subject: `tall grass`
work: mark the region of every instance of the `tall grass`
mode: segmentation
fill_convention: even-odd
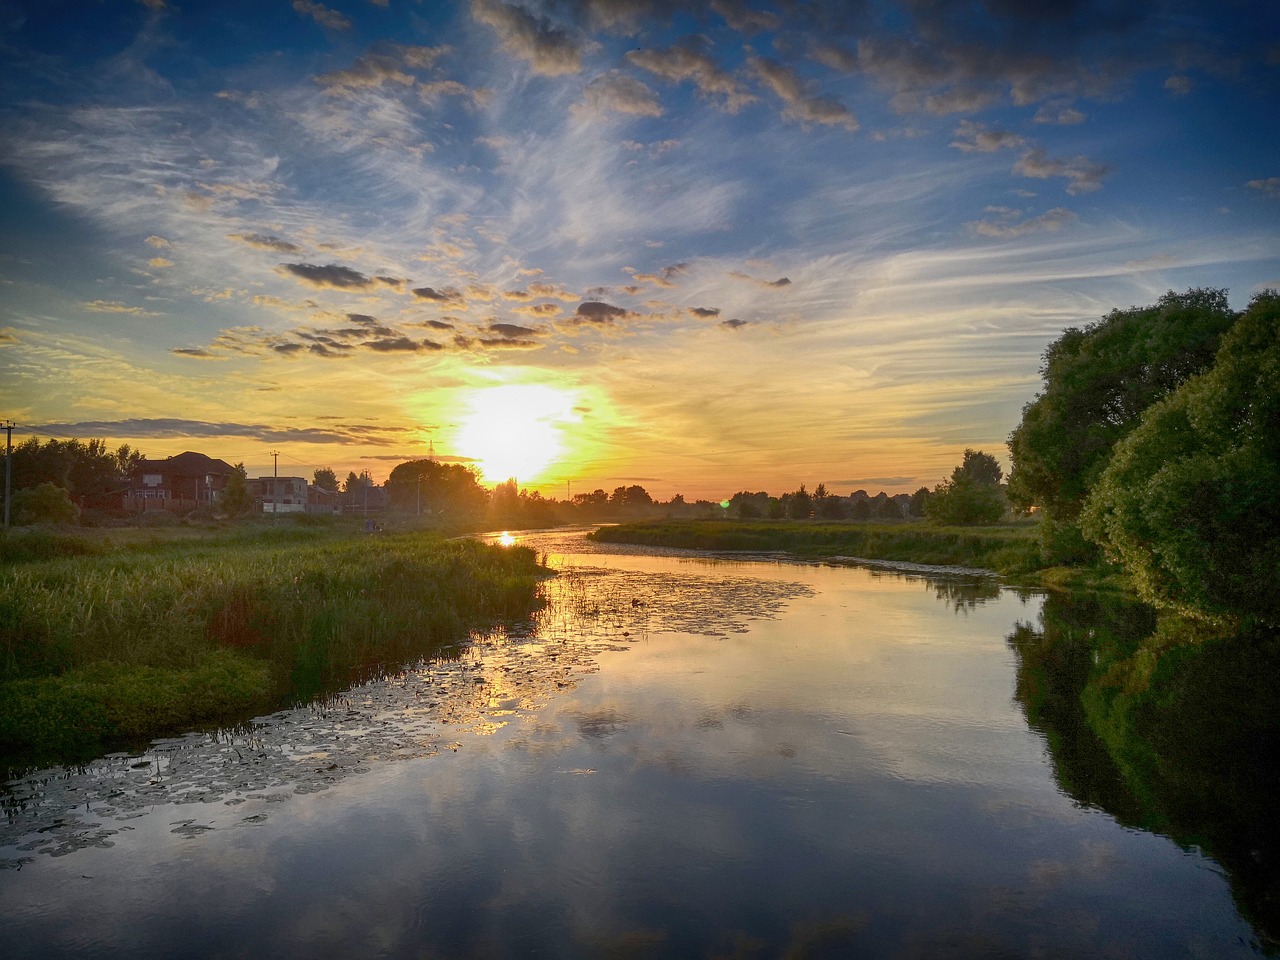
[[[281,702],[308,698],[426,653],[485,621],[528,614],[537,604],[540,569],[533,551],[413,534],[370,537],[284,528],[278,531],[113,546],[96,555],[0,564],[0,753],[51,748],[81,739],[93,747],[114,737],[155,735],[191,724],[226,719]]]

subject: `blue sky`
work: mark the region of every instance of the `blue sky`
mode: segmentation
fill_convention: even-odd
[[[967,446],[997,452],[1037,387],[1041,351],[1066,327],[1191,286],[1228,287],[1233,306],[1280,282],[1280,19],[1275,6],[1252,3],[880,3],[605,0],[504,2],[104,2],[0,3],[0,209],[0,409],[26,435],[104,437],[162,456],[194,448],[265,473],[279,449],[282,472],[370,470],[376,478],[427,449],[556,495],[640,481],[658,496],[720,497],[741,489],[910,489],[942,480]]]

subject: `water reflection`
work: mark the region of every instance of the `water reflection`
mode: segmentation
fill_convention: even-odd
[[[1022,715],[1031,687],[1057,691],[1056,680],[1021,675],[1030,657],[1005,642],[1015,622],[1035,622],[1040,601],[997,590],[992,580],[944,582],[816,564],[713,562],[683,554],[576,552],[560,538],[537,544],[563,571],[536,620],[312,708],[273,715],[246,732],[158,743],[144,757],[110,757],[81,771],[53,770],[12,786],[0,854],[22,870],[0,871],[0,940],[15,957],[147,956],[632,957],[1243,956],[1248,934],[1211,862],[1069,798],[1055,782],[1042,740],[1060,737],[1043,708],[1030,731]],[[1032,648],[1045,628],[1026,627],[1017,642]]]
[[[1043,733],[1051,749],[1055,779],[1077,802],[1106,811],[1124,825],[1165,834],[1187,849],[1204,850],[1224,868],[1240,910],[1251,921],[1265,950],[1280,952],[1280,706],[1280,642],[1273,634],[1257,633],[1235,637],[1197,636],[1187,625],[1159,624],[1150,608],[1115,600],[1054,595],[1045,601],[1038,624],[1020,623],[1007,640],[1018,656],[1017,697],[1031,726]]]

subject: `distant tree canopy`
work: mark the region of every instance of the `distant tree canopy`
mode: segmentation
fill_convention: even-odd
[[[461,464],[443,464],[431,459],[422,459],[401,463],[393,469],[385,485],[393,509],[412,513],[420,510],[425,515],[453,518],[478,515],[486,509],[489,499],[489,492],[480,485],[477,473]]]
[[[950,525],[971,525],[997,522],[1003,515],[1006,505],[1005,497],[1000,485],[1002,470],[994,457],[981,451],[965,449],[962,464],[955,467],[949,480],[937,487],[924,503],[925,515],[939,523]]]
[[[1243,617],[1280,625],[1280,295],[1271,289],[1255,297],[1234,328],[1223,337],[1212,369],[1189,379],[1143,413],[1139,424],[1117,446],[1098,480],[1087,493],[1082,516],[1083,531],[1132,574],[1140,592],[1150,600],[1209,617]]]
[[[1153,306],[1116,310],[1084,329],[1070,328],[1046,350],[1041,370],[1045,389],[1024,409],[1022,420],[1008,440],[1013,463],[1008,489],[1009,500],[1020,509],[1038,508],[1042,511],[1045,554],[1052,560],[1086,559],[1092,551],[1079,529],[1079,517],[1084,501],[1108,464],[1116,443],[1135,428],[1147,408],[1211,365],[1223,334],[1236,322],[1223,289],[1192,289],[1181,295],[1170,291]]]
[[[104,440],[94,439],[87,441],[49,439],[43,443],[37,438],[30,438],[12,448],[11,481],[14,490],[33,489],[43,484],[51,484],[77,496],[92,497],[117,489],[145,457],[126,443],[111,451]]]
[[[339,482],[334,471],[330,468],[319,468],[314,471],[313,478],[313,485],[319,488],[332,492],[337,492],[339,488]]]

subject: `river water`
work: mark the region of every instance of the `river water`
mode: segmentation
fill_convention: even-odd
[[[571,534],[527,536],[560,572],[537,619],[473,638],[448,658],[424,662],[321,703],[261,718],[252,728],[159,741],[141,756],[112,755],[83,768],[45,770],[8,784],[0,857],[0,952],[7,957],[722,957],[1225,957],[1257,955],[1253,931],[1238,913],[1222,868],[1196,849],[1130,826],[1060,787],[1048,737],[1029,726],[1016,694],[1019,660],[1009,635],[1038,621],[1044,599],[1003,589],[988,579],[592,545]]]

